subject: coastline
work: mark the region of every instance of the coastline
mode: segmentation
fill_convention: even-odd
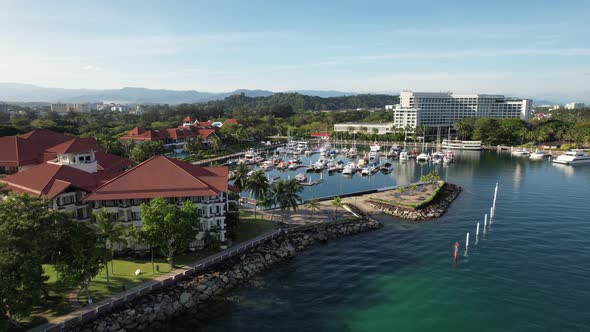
[[[166,321],[184,313],[202,310],[209,301],[246,282],[254,276],[280,262],[291,258],[299,252],[334,239],[382,228],[381,224],[352,205],[350,208],[363,216],[357,220],[317,224],[307,226],[288,228],[279,236],[266,241],[250,249],[245,253],[237,257],[233,257],[212,265],[202,274],[187,280],[180,280],[169,286],[140,296],[121,307],[103,314],[80,326],[75,326],[64,329],[68,331],[131,331],[148,329],[165,328]]]
[[[381,213],[411,221],[423,221],[435,219],[441,217],[449,208],[452,202],[457,198],[461,191],[461,187],[457,185],[449,183],[444,183],[433,199],[423,206],[417,208],[400,206],[393,203],[388,203],[384,201],[371,198],[369,195],[364,201],[365,205],[372,207],[373,212]]]

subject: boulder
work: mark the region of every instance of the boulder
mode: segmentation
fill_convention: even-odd
[[[180,302],[180,304],[184,305],[191,300],[192,296],[191,294],[187,292],[183,292],[180,296],[179,300]]]

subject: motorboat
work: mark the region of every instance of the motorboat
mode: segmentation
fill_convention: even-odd
[[[369,157],[369,161],[372,162],[378,161],[381,155],[380,151],[370,151],[368,157]]]
[[[393,165],[389,162],[385,162],[380,168],[381,172],[386,173],[391,173],[389,172],[393,171]]]
[[[296,164],[296,165],[300,163],[302,161],[297,157],[293,157],[288,160],[288,165]]]
[[[370,175],[370,168],[367,166],[362,168],[361,173],[362,176],[366,176]]]
[[[357,169],[361,169],[365,166],[366,162],[364,159],[360,159],[357,164],[357,166],[356,164]]]
[[[572,150],[566,152],[562,155],[552,160],[553,163],[569,165],[587,164],[590,163],[590,155],[586,154],[583,150],[576,149]]]
[[[349,157],[353,157],[357,156],[357,149],[355,147],[351,147],[346,154]]]
[[[342,174],[346,176],[352,176],[350,175],[354,174],[354,167],[349,164],[349,165],[344,166],[343,171],[342,169]]]
[[[307,177],[304,173],[300,173],[295,176],[295,180],[299,182],[305,182],[307,181]]]
[[[299,168],[299,164],[295,163],[291,163],[293,164],[289,164],[288,167],[289,170],[295,170]]]
[[[399,158],[400,162],[405,162],[409,159],[408,156],[408,152],[404,150],[399,153]]]
[[[329,166],[328,169],[328,174],[332,175],[333,174],[338,172],[338,167],[335,165],[331,166]]]
[[[526,156],[530,155],[530,152],[526,149],[515,149],[511,151],[511,155],[516,156]]]
[[[431,158],[429,154],[422,152],[424,153],[420,153],[416,158],[416,161],[421,162],[426,162],[430,160]]]
[[[548,154],[542,151],[540,151],[536,150],[536,151],[530,154],[529,158],[532,160],[539,160],[543,159],[548,156]]]
[[[264,161],[260,166],[261,169],[265,171],[271,170],[274,166],[274,162],[272,161]]]

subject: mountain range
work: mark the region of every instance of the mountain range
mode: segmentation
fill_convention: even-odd
[[[274,91],[240,89],[229,92],[205,92],[193,90],[178,90],[152,89],[136,87],[126,87],[119,89],[71,89],[42,87],[30,84],[12,83],[0,83],[0,102],[44,102],[48,103],[57,102],[73,103],[92,102],[106,102],[156,104],[156,103],[167,104],[194,103],[220,100],[235,94],[243,94],[249,97],[262,97],[274,95]],[[354,93],[335,91],[307,90],[288,91],[312,96],[331,97],[354,95]]]

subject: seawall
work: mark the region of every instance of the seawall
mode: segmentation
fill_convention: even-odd
[[[254,276],[280,262],[291,258],[301,251],[333,239],[377,229],[383,225],[368,216],[358,220],[338,223],[330,223],[286,229],[282,234],[245,251],[242,255],[226,259],[210,266],[201,274],[190,279],[178,280],[173,284],[140,296],[110,312],[106,312],[79,326],[67,327],[66,331],[139,331],[147,329],[156,329],[160,327],[165,330],[166,321],[184,313],[204,311],[208,303],[231,289],[244,283]]]

